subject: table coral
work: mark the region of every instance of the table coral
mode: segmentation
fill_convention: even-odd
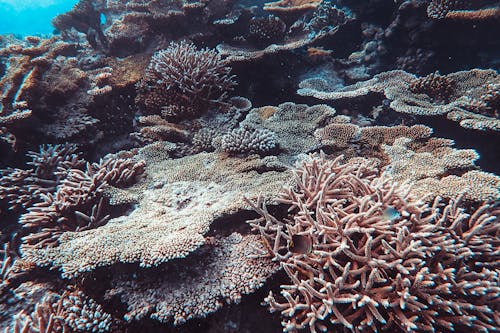
[[[313,78],[302,81],[299,86],[298,95],[309,96],[324,100],[337,100],[355,98],[372,94],[382,94],[391,101],[390,106],[394,111],[422,116],[447,115],[448,119],[457,121],[461,126],[485,131],[498,131],[500,120],[491,109],[496,108],[495,99],[496,93],[494,88],[498,81],[499,75],[497,71],[491,70],[472,69],[468,71],[461,71],[443,76],[432,74],[423,78],[419,78],[409,73],[402,71],[390,71],[375,75],[372,79],[347,86],[331,88],[325,80],[320,78]],[[478,107],[478,101],[491,104],[490,108]]]
[[[254,155],[245,159],[221,156],[216,153],[203,153],[174,160],[153,160],[146,158],[152,154],[146,152],[140,155],[146,160],[147,183],[138,183],[136,187],[129,188],[129,192],[138,196],[138,204],[130,214],[113,219],[97,229],[64,233],[58,237],[58,244],[51,248],[43,248],[23,247],[23,258],[38,265],[60,268],[64,277],[75,277],[100,267],[104,267],[119,263],[137,263],[144,267],[157,266],[173,259],[185,257],[207,242],[205,237],[214,221],[249,209],[242,196],[256,198],[261,193],[276,194],[289,175],[285,166],[278,162],[275,157],[259,158]],[[156,149],[153,144],[149,149]]]
[[[257,235],[250,235],[244,236],[238,233],[231,233],[228,237],[215,237],[205,244],[199,251],[176,263],[172,262],[162,268],[161,273],[153,275],[142,272],[138,278],[118,277],[112,282],[113,288],[107,293],[107,297],[117,296],[127,304],[128,311],[125,315],[125,320],[140,320],[147,316],[165,323],[172,323],[177,326],[195,318],[203,318],[221,308],[224,303],[239,303],[243,296],[251,293],[260,288],[269,277],[278,270],[279,265],[268,258],[251,258],[256,250],[264,250]]]

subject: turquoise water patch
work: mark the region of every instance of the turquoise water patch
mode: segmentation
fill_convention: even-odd
[[[0,0],[0,34],[4,34],[9,33],[21,35],[39,35],[52,34],[54,29],[50,21],[57,15],[66,12],[72,8],[78,1],[74,0]]]

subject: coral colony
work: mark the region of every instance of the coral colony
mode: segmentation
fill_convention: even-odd
[[[492,333],[500,330],[500,29],[500,0],[286,0],[271,2],[259,0],[80,0],[72,9],[53,18],[54,34],[39,36],[0,35],[0,310],[0,331],[5,333],[170,332],[346,332]]]

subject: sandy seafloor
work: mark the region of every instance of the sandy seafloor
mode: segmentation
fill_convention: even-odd
[[[500,327],[500,1],[488,0],[281,0],[150,0],[0,1],[0,243],[0,331],[8,333],[101,332],[497,332]]]

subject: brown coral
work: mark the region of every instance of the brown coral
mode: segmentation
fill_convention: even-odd
[[[234,76],[230,75],[231,68],[225,65],[220,56],[214,50],[197,50],[194,45],[186,42],[176,43],[172,42],[169,47],[156,53],[152,58],[149,66],[146,71],[144,80],[139,85],[137,100],[147,108],[150,113],[160,113],[161,108],[173,106],[169,116],[181,118],[196,116],[208,109],[211,105],[224,103],[228,94],[235,86]]]
[[[454,89],[454,82],[452,79],[445,76],[441,76],[438,72],[434,72],[424,77],[418,78],[412,81],[409,86],[409,90],[414,93],[419,94],[424,94],[428,96],[432,99],[439,102],[448,102],[451,97],[452,97]]]
[[[486,131],[497,131],[500,127],[500,121],[492,111],[484,108],[484,99],[488,96],[495,100],[495,86],[498,82],[499,76],[498,72],[494,70],[473,69],[468,71],[460,71],[443,76],[432,74],[424,78],[418,78],[407,72],[395,70],[382,73],[375,75],[372,79],[347,86],[331,88],[328,83],[320,79],[308,79],[299,84],[298,95],[311,96],[321,99],[338,100],[356,98],[374,93],[382,94],[391,101],[390,107],[399,112],[425,116],[438,115],[447,115],[448,119],[457,121],[461,126]],[[493,105],[497,105],[489,101]]]

